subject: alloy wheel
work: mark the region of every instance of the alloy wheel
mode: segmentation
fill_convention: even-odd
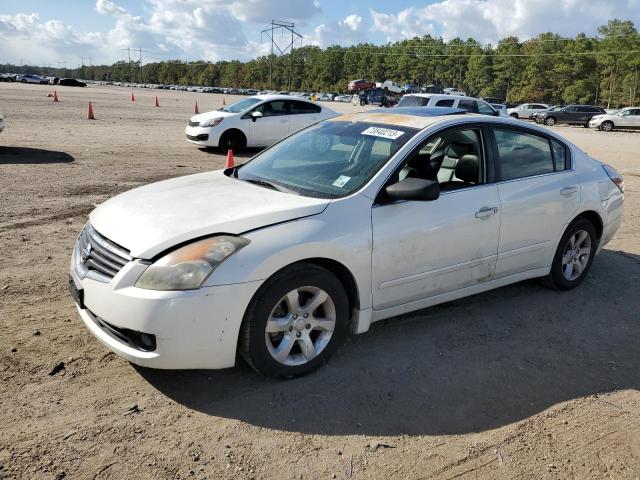
[[[336,321],[336,307],[330,295],[319,287],[303,286],[289,292],[279,300],[272,310],[265,327],[265,339],[267,348],[271,356],[279,363],[290,366],[302,365],[312,360],[320,354],[328,345],[334,332]]]
[[[562,270],[564,278],[569,281],[573,281],[580,277],[587,266],[591,255],[591,238],[588,232],[584,230],[577,230],[569,239],[566,245],[562,258]]]

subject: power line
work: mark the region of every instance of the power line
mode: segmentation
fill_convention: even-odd
[[[618,54],[627,54],[640,53],[640,50],[612,51],[577,52],[560,52],[544,53],[522,54],[508,54],[486,53],[458,54],[449,54],[445,53],[439,54],[426,54],[415,52],[411,53],[407,52],[378,52],[355,50],[348,50],[344,53],[353,53],[373,55],[408,56],[420,58],[427,57],[447,57],[451,58],[462,57],[483,56],[490,57],[527,57],[550,56],[570,56],[593,55]]]

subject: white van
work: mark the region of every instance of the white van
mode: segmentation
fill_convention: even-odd
[[[472,97],[460,96],[456,96],[445,94],[436,94],[423,93],[419,94],[405,94],[398,104],[398,107],[436,107],[459,108],[472,113],[476,113],[493,116],[498,116],[501,114],[488,103],[482,100]]]

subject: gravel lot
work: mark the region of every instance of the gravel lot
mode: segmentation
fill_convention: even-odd
[[[640,478],[640,132],[603,133],[575,127],[555,128],[594,156],[612,164],[625,175],[627,193],[623,226],[595,262],[589,276],[579,289],[564,293],[549,291],[533,280],[375,324],[369,333],[349,339],[327,366],[312,375],[293,381],[272,381],[260,377],[242,363],[227,371],[164,372],[138,369],[104,349],[82,325],[66,289],[69,257],[74,240],[93,206],[124,190],[165,178],[220,168],[225,157],[199,150],[184,140],[184,127],[197,98],[201,111],[220,107],[223,96],[180,92],[135,90],[136,102],[130,102],[130,90],[115,87],[57,88],[60,104],[46,97],[50,87],[2,83],[0,87],[0,108],[8,123],[0,139],[0,479],[124,479],[239,478],[243,479],[486,478]],[[92,100],[97,121],[85,120],[88,100]],[[328,104],[340,112],[360,109],[347,104]],[[152,107],[157,92],[161,108]],[[65,367],[52,374],[61,361]]]

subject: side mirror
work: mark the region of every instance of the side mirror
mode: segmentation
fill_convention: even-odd
[[[253,111],[251,115],[253,123],[254,122],[259,118],[262,118],[263,116],[262,112],[258,111]]]
[[[406,178],[385,188],[388,197],[392,200],[405,200],[430,201],[438,199],[440,194],[440,190],[439,183],[436,181],[410,177]]]

